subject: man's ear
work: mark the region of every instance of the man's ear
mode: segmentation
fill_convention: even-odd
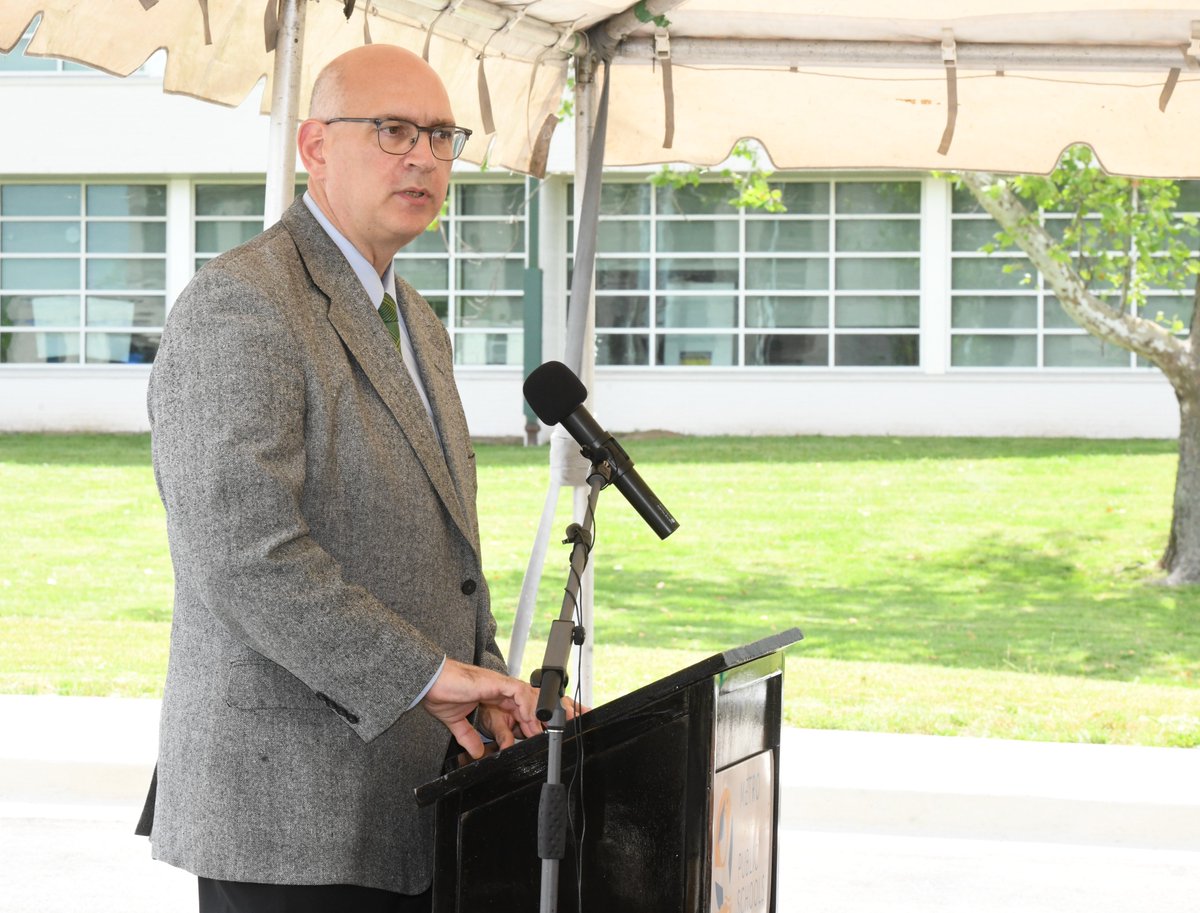
[[[299,127],[298,140],[298,151],[306,170],[310,176],[318,177],[323,173],[325,162],[324,146],[325,130],[326,125],[317,120],[310,119],[303,122]]]

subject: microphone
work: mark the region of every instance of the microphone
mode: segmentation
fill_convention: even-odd
[[[581,446],[584,456],[593,462],[606,462],[612,471],[611,481],[660,538],[664,539],[680,525],[633,468],[633,461],[612,436],[602,429],[583,404],[587,397],[587,389],[570,368],[560,362],[550,360],[532,371],[524,382],[523,393],[530,406],[545,425],[562,424],[564,428]]]

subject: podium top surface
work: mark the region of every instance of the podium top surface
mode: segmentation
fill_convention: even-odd
[[[587,732],[626,717],[680,690],[766,656],[776,653],[804,638],[799,628],[792,628],[751,643],[718,653],[598,707],[579,718],[580,726],[569,725],[563,735],[569,740],[576,731]],[[468,764],[420,787],[415,791],[418,804],[422,806],[431,804],[446,795],[487,778],[513,771],[526,770],[542,762],[546,751],[547,736],[543,734],[522,741],[513,747]]]

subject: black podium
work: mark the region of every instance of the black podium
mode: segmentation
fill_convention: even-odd
[[[802,638],[800,630],[792,629],[754,643],[718,654],[583,715],[579,733],[568,723],[562,751],[562,781],[573,783],[570,804],[574,827],[560,870],[558,910],[562,913],[714,913],[775,910],[779,757],[784,648]],[[536,913],[539,907],[541,865],[537,855],[538,803],[546,772],[546,736],[539,736],[460,768],[416,790],[418,803],[435,808],[435,867],[433,897],[434,913]],[[575,842],[582,825],[585,831],[577,865]]]

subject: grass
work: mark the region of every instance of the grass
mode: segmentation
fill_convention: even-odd
[[[596,656],[598,700],[615,696],[706,654],[797,625],[807,640],[789,652],[785,716],[790,725],[1160,745],[1200,745],[1200,591],[1159,586],[1156,563],[1167,534],[1176,453],[1171,442],[1052,440],[833,438],[626,439],[642,473],[683,525],[661,543],[614,490],[603,493],[598,511]],[[0,440],[0,691],[154,695],[162,683],[170,613],[170,569],[145,436],[9,436]],[[506,647],[520,584],[545,495],[546,450],[480,444],[481,524],[493,601]],[[558,612],[568,549],[554,544],[551,550],[525,666],[537,665],[549,620]],[[569,520],[563,495],[554,540]]]

